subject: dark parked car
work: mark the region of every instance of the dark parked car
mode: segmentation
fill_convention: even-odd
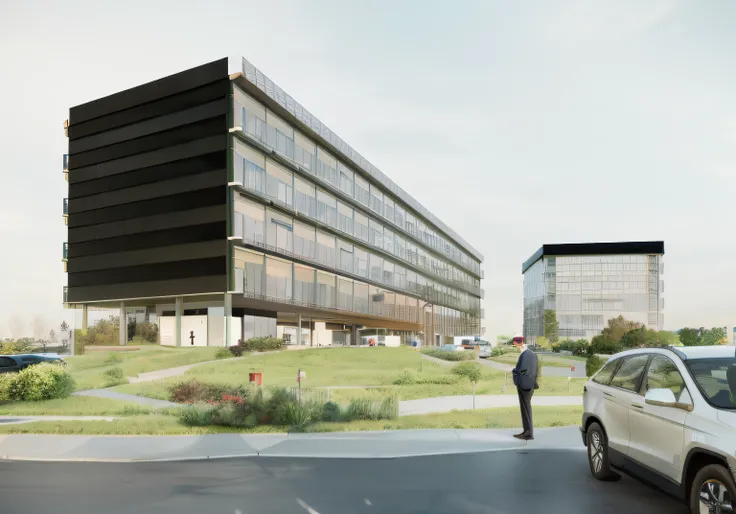
[[[0,355],[0,373],[16,372],[32,365],[44,362],[50,362],[63,364],[67,364],[61,357],[52,355],[41,355],[25,354],[23,355]]]

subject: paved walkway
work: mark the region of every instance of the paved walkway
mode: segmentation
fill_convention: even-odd
[[[535,441],[518,441],[511,436],[519,429],[488,430],[480,429],[452,430],[419,430],[309,434],[226,434],[191,436],[70,436],[20,434],[0,435],[0,459],[51,461],[156,461],[246,457],[354,458],[361,459],[394,458],[417,456],[500,451],[512,449],[536,450],[553,449],[584,449],[578,427],[560,427],[535,430]]]
[[[179,407],[182,405],[164,400],[163,400],[116,392],[106,389],[95,389],[91,390],[79,391],[72,394],[75,396],[86,396],[97,397],[130,402],[145,406],[149,406],[155,408],[160,408]]]
[[[473,408],[473,395],[459,395],[400,401],[399,412],[400,416],[450,412],[454,410],[469,410]],[[506,407],[518,407],[518,396],[511,394],[506,395],[475,395],[475,409],[501,408]],[[583,404],[582,396],[550,396],[534,395],[531,404],[538,407],[545,406],[577,406]]]
[[[41,421],[113,421],[117,417],[101,416],[82,416],[44,415],[2,415],[0,418],[0,425],[11,424],[17,424]]]

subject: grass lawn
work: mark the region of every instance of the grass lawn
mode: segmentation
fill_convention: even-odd
[[[34,402],[13,402],[0,404],[0,415],[102,415],[125,415],[146,414],[151,412],[151,408],[128,402],[104,398],[77,396],[70,396],[69,398]]]
[[[539,357],[539,365],[554,367],[568,367],[571,365],[579,365],[580,362],[585,362],[585,357],[563,356],[555,356],[543,355]],[[489,358],[493,361],[509,365],[516,365],[519,357],[518,353],[516,352]]]
[[[101,388],[108,386],[104,372],[115,367],[120,367],[125,377],[136,376],[141,373],[212,360],[215,360],[215,353],[218,349],[213,347],[191,348],[172,348],[153,345],[149,347],[142,347],[139,351],[123,352],[90,352],[86,355],[69,357],[65,359],[69,364],[69,368],[76,381],[76,389],[81,390]]]
[[[284,432],[284,427],[260,427],[254,430],[245,431],[222,427],[187,427],[179,423],[176,417],[165,415],[149,415],[145,416],[133,416],[111,422],[101,421],[84,421],[38,422],[16,425],[8,425],[0,426],[0,434],[17,433],[78,434],[93,435],[175,435],[244,432]],[[440,428],[460,429],[465,428],[515,428],[520,426],[519,412],[518,408],[500,408],[402,417],[396,420],[368,421],[359,421],[344,423],[318,423],[312,426],[311,432],[326,432]],[[568,407],[538,407],[534,409],[534,421],[537,428],[579,425],[582,413],[582,407]]]

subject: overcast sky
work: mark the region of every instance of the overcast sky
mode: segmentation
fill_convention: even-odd
[[[69,107],[225,56],[242,54],[340,136],[483,253],[488,335],[522,331],[522,262],[544,243],[663,239],[666,247],[665,328],[724,325],[736,322],[732,293],[736,290],[734,222],[736,174],[736,65],[736,2],[728,0],[568,1],[368,1],[220,1],[158,0],[29,2],[0,3],[0,154],[3,164],[0,198],[0,337],[9,336],[8,317],[44,315],[52,326],[74,317],[60,307],[66,278],[60,260],[66,230],[60,213],[67,188],[60,167],[67,143],[62,127]]]

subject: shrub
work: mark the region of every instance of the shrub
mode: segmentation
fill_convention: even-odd
[[[127,382],[124,376],[122,368],[118,367],[114,367],[105,371],[104,374],[106,381],[105,387],[111,387],[123,384]]]
[[[11,382],[14,376],[10,373],[5,373],[0,375],[0,404],[11,400],[10,391]]]
[[[211,407],[200,405],[195,405],[182,409],[180,413],[180,419],[182,423],[188,426],[207,426],[212,424],[212,420],[213,408]]]
[[[74,346],[74,355],[84,355],[87,343],[87,331],[80,329],[75,329],[73,334]]]
[[[399,400],[397,394],[390,394],[382,400],[378,407],[377,411],[377,415],[376,419],[384,419],[389,420],[396,419],[399,414]]]
[[[591,343],[587,349],[587,354],[590,355],[602,354],[611,355],[619,352],[622,350],[622,346],[620,342],[613,339],[607,335],[600,335],[592,338]]]
[[[345,412],[345,417],[348,421],[359,420],[370,420],[375,419],[373,408],[373,401],[367,398],[357,398],[350,402]]]
[[[5,355],[14,355],[30,353],[32,350],[31,341],[26,338],[15,341],[0,342],[0,354]]]
[[[342,411],[339,405],[333,402],[326,402],[323,407],[321,420],[328,422],[336,422],[341,420],[342,416]]]
[[[453,367],[452,373],[460,377],[467,378],[470,382],[476,383],[480,380],[481,376],[481,371],[480,367],[477,363],[473,362],[463,362]]]
[[[426,355],[449,361],[459,361],[474,360],[476,356],[475,352],[469,351],[449,351],[433,348],[425,348],[420,351]]]
[[[284,424],[289,425],[289,431],[296,432],[305,432],[312,421],[312,412],[308,405],[295,402],[287,404],[284,408],[283,416]]]
[[[215,359],[224,359],[229,358],[233,356],[233,354],[229,348],[220,348],[216,351],[215,355]]]
[[[586,360],[586,374],[589,378],[604,366],[605,361],[601,358],[596,355],[590,355]]]
[[[62,398],[68,397],[74,389],[74,380],[71,373],[58,364],[42,363],[25,368],[11,376],[9,387],[9,396],[12,401],[37,401]]]
[[[568,351],[572,353],[572,355],[578,356],[582,356],[586,355],[590,344],[586,339],[580,339],[575,341],[571,340],[564,340],[554,344],[552,348],[554,352]]]
[[[245,352],[261,352],[282,350],[285,345],[283,339],[271,337],[258,337],[254,338],[251,338],[246,341],[239,341],[238,346],[241,346]]]
[[[496,357],[504,355],[504,354],[509,353],[515,350],[515,348],[514,347],[504,346],[495,346],[494,348],[493,346],[491,353],[491,357]]]
[[[405,369],[400,376],[396,378],[393,382],[394,385],[411,385],[417,383],[418,379],[418,373],[413,369]]]
[[[105,364],[113,364],[122,362],[122,358],[118,353],[114,352],[110,352],[107,357],[105,361]]]
[[[191,380],[186,382],[182,382],[173,386],[169,390],[169,398],[171,402],[190,404],[199,403],[218,402],[222,400],[223,393],[238,396],[244,396],[245,392],[243,387],[235,388],[218,385],[201,383],[196,380]]]
[[[449,385],[456,384],[460,381],[460,377],[455,375],[445,374],[438,374],[436,375],[420,376],[416,382],[418,384],[426,384],[445,385]]]
[[[135,337],[151,343],[156,343],[158,340],[158,327],[156,324],[149,322],[145,322],[141,323],[135,323],[134,333]]]

